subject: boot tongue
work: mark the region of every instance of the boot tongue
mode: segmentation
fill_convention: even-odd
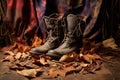
[[[70,14],[70,16],[69,14],[67,18],[68,26],[68,32],[73,32],[73,31],[78,23],[78,19],[77,16]]]
[[[78,22],[71,21],[69,22],[68,23],[68,32],[73,32],[74,28],[75,30],[76,24]]]

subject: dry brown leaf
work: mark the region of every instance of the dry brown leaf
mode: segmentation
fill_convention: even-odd
[[[10,54],[8,55],[14,56],[15,54],[11,51],[5,51],[5,54]]]
[[[20,59],[22,55],[22,54],[23,53],[19,52],[15,55],[15,59]]]
[[[93,61],[93,59],[88,56],[90,55],[84,55],[83,57],[85,61],[89,62],[91,65]]]
[[[18,48],[18,51],[22,52],[26,52],[30,50],[31,48],[32,47],[28,46],[25,44],[18,43],[17,46],[18,44],[17,50]]]
[[[32,63],[32,60],[27,60],[19,61],[21,60],[16,60],[14,63],[17,65],[23,66],[23,67],[29,64],[30,63]]]
[[[49,64],[46,59],[45,61],[45,58],[40,58],[40,60],[39,60],[42,65],[48,65]]]
[[[103,41],[102,43],[104,47],[108,48],[109,47],[113,49],[117,49],[118,46],[116,44],[114,38],[110,38],[108,39]]]
[[[41,66],[36,65],[32,63],[28,63],[28,64],[24,66],[31,69],[37,69]]]
[[[58,61],[63,62],[69,59],[70,57],[67,55],[63,55],[60,59],[60,60]]]
[[[66,62],[64,61],[68,62],[75,61],[76,57],[77,59],[77,54],[74,52],[67,54],[62,56],[59,61],[62,62]]]
[[[100,69],[102,62],[100,61],[96,61],[95,63],[91,64],[87,67],[86,68],[85,67],[86,71],[94,73],[96,70]]]
[[[79,55],[81,59],[83,56],[83,54],[81,53]]]
[[[66,68],[67,67],[74,66],[74,63],[76,62],[68,62],[70,63],[66,63],[62,66]]]
[[[88,64],[84,62],[80,62],[80,66],[82,67],[86,67],[90,64]]]
[[[49,70],[48,69],[48,74],[50,78],[54,78],[58,76],[58,74],[59,74],[57,69],[53,68]]]
[[[87,55],[83,55],[84,60],[85,60],[91,64],[92,64],[93,60],[97,59],[101,59],[101,57],[99,55],[95,54],[85,54]]]
[[[31,77],[36,77],[37,73],[41,71],[41,69],[30,69],[26,70],[18,71],[16,72],[24,76]]]
[[[70,67],[65,67],[64,69],[60,70],[59,74],[60,72],[60,76],[64,76],[68,73],[75,70],[76,69],[72,66],[68,66]]]
[[[51,60],[51,57],[47,55],[43,54],[44,55],[40,55],[40,58],[42,58],[46,59]]]
[[[63,69],[59,68],[60,69],[53,68],[49,70],[48,71],[49,76],[48,74],[49,78],[54,78],[58,76],[66,76],[66,74],[72,71],[75,71],[75,68],[72,66],[68,67],[64,67]]]
[[[1,62],[6,61],[14,62],[13,61],[15,60],[13,56],[10,55],[1,60]]]
[[[20,51],[23,51],[24,47],[22,44],[17,44],[18,46],[18,48],[16,48]]]
[[[24,59],[28,57],[29,55],[30,57],[30,53],[28,52],[24,53],[23,51],[21,58],[25,58]]]
[[[24,45],[23,52],[26,52],[30,50],[32,48],[29,46],[25,46]]]
[[[23,70],[24,68],[24,67],[13,64],[12,63],[9,67],[10,69],[15,70]]]

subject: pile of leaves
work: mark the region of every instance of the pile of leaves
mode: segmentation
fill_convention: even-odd
[[[75,73],[95,73],[95,71],[100,69],[101,67],[102,62],[98,52],[99,52],[99,48],[100,44],[101,43],[95,44],[95,42],[92,42],[87,39],[84,39],[83,42],[83,47],[81,48],[79,53],[75,52],[75,51],[62,56],[59,60],[55,60],[49,56],[45,55],[46,54],[40,55],[32,55],[28,52],[31,47],[26,46],[22,47],[23,48],[18,47],[18,43],[17,46],[17,50],[16,50],[16,45],[15,43],[13,47],[15,48],[15,49],[11,50],[5,52],[5,55],[7,55],[3,60],[2,58],[1,62],[8,61],[11,63],[10,68],[10,69],[14,70],[18,73],[22,75],[27,77],[32,78],[39,76],[40,76],[44,78],[54,78],[60,76],[65,76],[74,72]],[[23,50],[18,50],[21,49]]]

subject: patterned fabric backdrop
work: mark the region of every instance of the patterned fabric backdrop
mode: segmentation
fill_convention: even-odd
[[[37,31],[42,39],[43,35],[44,37],[45,30],[44,26],[42,24],[42,19],[44,15],[48,15],[47,16],[53,13],[57,13],[56,12],[63,15],[64,14],[68,13],[70,10],[74,14],[82,17],[83,21],[85,21],[86,25],[85,24],[85,29],[83,35],[83,37],[86,37],[91,39],[95,39],[101,34],[102,26],[97,23],[100,22],[96,19],[100,18],[101,6],[107,0],[6,0],[7,4],[6,18],[5,16],[4,21],[6,21],[10,23],[11,31],[13,32],[12,34],[15,38],[13,39],[19,41],[25,44],[29,44],[30,46],[30,43],[33,39]]]

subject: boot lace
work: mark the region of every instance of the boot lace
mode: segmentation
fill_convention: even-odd
[[[81,36],[82,36],[83,32],[81,28],[82,23],[81,25],[82,21],[82,20],[79,20],[78,24],[75,25],[75,30],[74,28],[73,32],[69,33],[70,32],[67,33],[66,31],[65,36],[62,42],[63,43],[67,41],[69,45],[70,44],[74,41],[75,41],[75,39]],[[74,36],[74,34],[75,34],[75,35]]]

